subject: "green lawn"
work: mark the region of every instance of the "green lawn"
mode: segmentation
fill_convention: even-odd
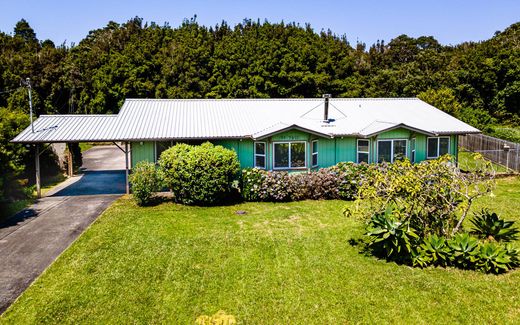
[[[81,152],[84,152],[92,148],[95,145],[92,143],[84,142],[80,142],[82,143],[79,143],[79,145]]]
[[[105,212],[12,306],[0,319],[0,323],[149,323],[193,324],[197,316],[222,311],[234,315],[241,324],[299,324],[388,323],[520,323],[520,270],[497,276],[453,269],[416,269],[385,262],[359,253],[360,248],[349,245],[349,239],[361,238],[363,225],[361,221],[344,217],[341,213],[344,201],[309,201],[283,204],[251,203],[211,208],[189,207],[167,203],[155,207],[137,208],[129,198],[122,198]],[[478,201],[478,207],[489,206],[509,219],[520,220],[520,179],[501,179],[494,196]],[[248,211],[245,215],[234,214],[238,210]]]
[[[477,163],[474,159],[474,153],[460,150],[458,154],[458,165],[461,170],[468,171],[475,171],[477,168]],[[511,172],[505,167],[501,165],[495,163],[491,163],[493,170],[497,173],[504,173]],[[479,166],[480,168],[483,166]]]
[[[15,201],[13,202],[0,205],[0,221],[9,217],[33,204],[35,200],[36,194],[36,189],[34,185],[33,189],[32,197]],[[63,174],[59,173],[59,174],[53,176],[47,177],[42,178],[42,186],[41,191],[42,195],[44,195],[56,186],[68,178]]]

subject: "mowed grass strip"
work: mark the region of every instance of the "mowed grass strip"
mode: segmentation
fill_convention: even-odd
[[[349,239],[360,239],[363,233],[363,221],[344,217],[341,212],[346,203],[341,201],[309,201],[279,204],[267,203],[252,203],[210,208],[190,207],[167,203],[154,207],[139,208],[128,198],[122,198],[106,211],[11,307],[0,319],[0,323],[162,323],[192,324],[198,316],[215,314],[219,309],[235,316],[239,323],[278,324],[324,324],[353,322],[434,323],[520,323],[520,270],[497,276],[453,269],[416,269],[385,262],[360,253],[360,247],[349,245]],[[487,206],[509,219],[518,219],[520,208],[520,182],[517,178],[500,180],[494,197],[479,200],[477,208]],[[246,215],[236,215],[237,210],[246,210]]]

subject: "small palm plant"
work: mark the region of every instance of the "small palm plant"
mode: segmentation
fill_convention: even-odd
[[[509,242],[515,240],[519,231],[514,225],[515,221],[507,221],[499,218],[497,214],[486,209],[483,209],[480,213],[476,213],[474,218],[471,221],[473,228],[471,233],[481,238],[492,241],[500,241]]]

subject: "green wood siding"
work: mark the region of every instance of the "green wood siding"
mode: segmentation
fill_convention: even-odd
[[[416,142],[416,162],[420,162],[421,161],[426,160],[427,140],[427,136],[423,134],[415,134]]]
[[[336,139],[326,139],[322,138],[318,140],[318,167],[328,167],[334,165],[336,160]]]
[[[237,140],[239,139],[226,139],[224,140],[216,140],[211,142],[216,145],[220,145],[226,148],[233,150],[237,153],[241,168],[247,168],[254,167],[254,142],[249,139]]]
[[[308,141],[312,137],[309,134],[302,131],[296,130],[291,130],[285,132],[279,133],[271,137],[271,141],[275,142],[278,141]]]
[[[409,139],[412,132],[407,129],[402,128],[398,128],[398,129],[391,130],[377,135],[377,139]]]
[[[330,165],[336,164],[339,162],[345,162],[349,161],[352,162],[356,162],[357,146],[357,139],[352,137],[347,137],[343,138],[335,138],[336,144],[336,157],[335,162]]]
[[[130,142],[131,152],[131,166],[135,166],[138,162],[142,161],[155,162],[154,155],[154,142]]]
[[[353,137],[323,138],[298,130],[290,130],[259,141],[266,143],[266,169],[272,169],[273,156],[273,142],[288,141],[305,141],[307,150],[307,167],[312,169],[312,159],[311,142],[318,139],[318,168],[330,167],[340,162],[356,162],[357,158],[357,138]],[[370,153],[369,158],[371,163],[376,161],[377,145],[377,140],[386,139],[416,139],[415,150],[416,162],[426,160],[427,146],[427,136],[423,134],[400,128],[383,133],[369,139],[370,141]],[[239,159],[241,168],[247,168],[254,167],[254,141],[250,139],[222,139],[210,141],[213,143],[235,151]],[[154,156],[155,146],[153,142],[131,142],[131,162],[133,167],[138,161],[154,161]],[[450,135],[450,154],[456,157],[458,149],[458,136]],[[411,141],[408,141],[407,156],[411,158]]]

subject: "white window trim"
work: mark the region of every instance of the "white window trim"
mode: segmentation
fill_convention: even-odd
[[[315,167],[319,166],[319,160],[318,162],[319,156],[318,157],[319,146],[318,140],[313,140],[311,143],[311,167]],[[313,150],[314,143],[316,143],[317,147],[317,151],[315,153]],[[314,159],[313,160],[315,154],[316,156],[316,164],[314,164],[312,163]]]
[[[391,159],[390,163],[393,163],[394,161],[394,141],[405,141],[405,157],[409,158],[408,157],[408,139],[379,139],[381,140],[377,140],[376,155],[376,160],[378,164],[379,162],[379,142],[383,142],[387,141],[391,142]]]
[[[254,166],[255,168],[266,169],[267,167],[267,159],[266,161],[267,154],[266,156],[267,150],[267,143],[265,142],[260,141],[258,142],[254,142]],[[260,167],[256,165],[256,158],[257,156],[261,156],[264,157],[264,167]],[[256,144],[257,144],[260,143],[264,145],[264,154],[257,154],[256,149]]]
[[[155,163],[158,163],[160,157],[157,156],[157,146],[158,142],[167,142],[165,141],[154,141],[154,151]],[[170,142],[170,147],[174,146],[173,145],[173,140],[169,140]]]
[[[412,163],[415,163],[416,158],[416,148],[417,142],[416,138],[412,138],[410,141],[410,149],[411,153],[410,155],[410,159]],[[412,142],[413,144],[413,149],[412,146]],[[413,156],[413,161],[412,159]]]
[[[308,162],[307,161],[307,142],[305,141],[278,141],[272,143],[272,169],[275,170],[298,170],[307,169]],[[305,159],[305,166],[303,167],[291,167],[291,144],[294,143],[303,143],[305,151],[304,155]],[[275,145],[278,144],[283,144],[285,143],[289,144],[288,157],[288,161],[289,167],[275,167]]]
[[[426,145],[427,145],[426,149],[427,159],[435,159],[439,157],[440,149],[440,139],[443,138],[448,139],[448,155],[451,151],[451,137],[447,136],[442,136],[440,137],[428,137],[427,140]],[[429,146],[429,139],[437,139],[437,149],[436,156],[429,156],[428,152]]]
[[[371,143],[370,139],[357,139],[356,146],[356,163],[359,163],[359,153],[364,153],[368,154],[368,163],[370,163],[370,149]],[[359,151],[359,141],[368,141],[368,151]]]

